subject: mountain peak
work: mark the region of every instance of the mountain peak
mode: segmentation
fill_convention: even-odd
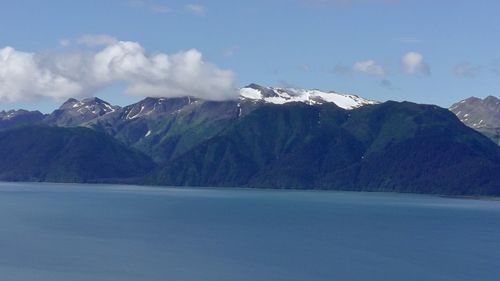
[[[451,111],[464,123],[469,126],[476,129],[493,128],[500,128],[500,101],[497,97],[490,95],[483,99],[475,97],[470,97],[452,105],[449,109]]]
[[[500,103],[500,99],[494,96],[491,95],[487,96],[485,99],[484,97],[484,102],[489,103],[496,103],[496,104]]]
[[[255,83],[252,83],[248,85],[243,88],[249,88],[258,89],[263,88],[262,86]]]
[[[70,98],[64,103],[71,103],[78,102],[80,101],[74,98]]]
[[[348,110],[360,107],[365,105],[378,103],[378,102],[360,97],[355,95],[343,94],[332,91],[326,92],[316,89],[301,89],[291,88],[269,87],[264,87],[253,83],[240,89],[240,99],[248,101],[269,103],[278,104],[282,104],[292,102],[302,102],[308,104],[314,104],[333,103],[340,107]]]
[[[89,121],[106,114],[111,113],[116,111],[121,108],[118,106],[114,106],[103,100],[96,97],[86,98],[87,99],[80,100],[73,98],[69,99],[61,105],[59,109],[53,112],[48,118],[48,120],[56,120],[52,121],[59,125],[64,126],[72,126],[82,124]]]
[[[97,97],[90,97],[92,98],[87,98],[82,100],[82,102],[88,104],[92,103],[103,104],[109,104],[109,103]]]
[[[74,98],[70,98],[64,102],[60,107],[59,109],[63,109],[67,107],[71,106],[76,103],[80,102],[80,101]]]
[[[59,109],[66,110],[75,110],[80,111],[83,109],[87,109],[93,111],[100,111],[104,114],[114,111],[120,107],[116,106],[113,106],[109,103],[99,98],[95,97],[90,97],[92,98],[87,98],[82,100],[78,100],[73,98],[68,99]]]

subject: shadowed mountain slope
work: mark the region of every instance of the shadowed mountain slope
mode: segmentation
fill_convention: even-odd
[[[169,185],[232,186],[333,189],[453,194],[500,194],[500,149],[482,135],[463,125],[450,111],[431,105],[421,105],[405,102],[387,102],[382,104],[365,106],[359,109],[347,111],[330,104],[315,106],[294,103],[286,105],[268,105],[260,107],[213,138],[204,142],[156,171],[148,179],[149,183]]]
[[[136,178],[142,176],[154,168],[155,164],[146,155],[128,148],[108,135],[85,128],[66,128],[39,126],[22,127],[0,132],[0,180],[33,181],[76,182],[95,182],[116,179]]]

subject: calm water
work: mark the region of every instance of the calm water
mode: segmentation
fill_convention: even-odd
[[[157,280],[182,281],[198,280],[202,281],[329,280],[451,280],[500,280],[500,201],[450,199],[427,196],[369,193],[191,189],[169,189],[114,186],[0,183],[0,280],[5,281],[69,281],[78,280],[101,281]]]

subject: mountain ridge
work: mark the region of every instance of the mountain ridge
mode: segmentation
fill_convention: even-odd
[[[69,99],[51,114],[44,115],[39,112],[19,111],[0,112],[0,143],[4,161],[0,160],[0,178],[15,180],[98,182],[122,182],[158,185],[199,186],[229,186],[407,192],[458,195],[500,195],[500,148],[473,128],[465,126],[452,111],[433,105],[391,101],[380,103],[352,95],[313,90],[267,87],[252,84],[242,90],[243,94],[238,100],[212,101],[189,97],[167,98],[146,98],[136,103],[122,107],[114,106],[98,98]],[[107,146],[112,153],[102,159],[102,146]],[[33,161],[46,170],[33,166]]]
[[[379,102],[363,98],[356,95],[338,93],[333,91],[325,92],[318,89],[303,89],[291,88],[269,87],[264,87],[254,83],[240,89],[240,100],[248,100],[256,102],[261,101],[259,102],[278,104],[283,104],[291,102],[301,102],[309,104],[315,104],[332,103],[344,109],[351,109],[358,108],[365,105],[379,103]]]
[[[156,170],[145,182],[163,185],[269,187],[280,188],[303,188],[430,193],[463,195],[476,193],[500,194],[500,149],[480,134],[465,126],[450,111],[431,105],[418,105],[411,103],[386,102],[382,104],[367,106],[350,112],[329,104],[311,106],[302,104],[289,104],[285,106],[267,105],[256,110],[214,138],[210,139]],[[354,123],[362,125],[354,128],[349,123]],[[267,137],[255,139],[256,134]],[[295,124],[290,129],[286,124]],[[461,167],[471,169],[464,172]],[[371,121],[382,118],[381,122]]]

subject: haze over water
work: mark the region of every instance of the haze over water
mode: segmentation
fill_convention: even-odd
[[[120,280],[124,281],[163,280],[187,281],[306,280],[310,281],[329,280],[363,281],[368,280],[498,280],[500,272],[500,201],[456,199],[404,194],[228,189],[198,189],[156,188],[110,185],[48,184],[30,183],[0,183],[0,275],[2,280],[19,281]]]

